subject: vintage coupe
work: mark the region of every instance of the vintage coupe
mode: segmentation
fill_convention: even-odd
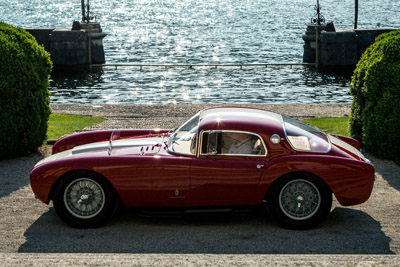
[[[176,130],[122,130],[82,132],[63,137],[53,145],[53,155],[38,162],[31,172],[30,179],[32,189],[36,197],[47,204],[52,200],[57,214],[69,225],[75,227],[97,227],[111,218],[119,203],[132,207],[179,207],[185,210],[204,208],[251,206],[267,202],[270,212],[283,226],[298,229],[312,228],[321,222],[330,212],[333,193],[340,204],[346,206],[359,204],[368,200],[374,184],[374,166],[361,154],[359,142],[347,137],[330,135],[284,115],[260,109],[236,107],[216,107],[202,110]]]

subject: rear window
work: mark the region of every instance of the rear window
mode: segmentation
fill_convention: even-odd
[[[330,141],[326,134],[322,132],[317,129],[310,126],[292,118],[282,115],[286,137],[293,149],[300,151],[319,152],[327,153],[331,148]]]

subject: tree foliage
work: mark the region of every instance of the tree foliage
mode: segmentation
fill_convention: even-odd
[[[380,35],[373,44],[364,52],[355,69],[350,87],[350,92],[353,96],[350,121],[350,134],[362,142],[366,149],[381,157],[389,159],[393,159],[400,164],[400,54],[400,29],[392,32]]]
[[[52,64],[49,53],[46,52],[42,46],[39,46],[33,36],[21,28],[17,28],[0,21],[0,129],[1,133],[0,138],[0,159],[3,158],[29,154],[30,153],[36,151],[38,147],[42,145],[46,137],[47,123],[50,114],[48,85]]]

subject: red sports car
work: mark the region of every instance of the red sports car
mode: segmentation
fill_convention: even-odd
[[[201,207],[214,208],[259,205],[266,201],[270,211],[283,226],[298,229],[312,228],[321,222],[330,212],[333,193],[342,206],[364,203],[370,196],[374,182],[374,166],[361,154],[358,141],[347,137],[327,134],[287,116],[261,109],[234,107],[216,107],[202,110],[176,130],[122,130],[82,132],[63,137],[54,144],[53,155],[38,162],[31,172],[30,179],[32,189],[38,199],[48,204],[52,200],[57,214],[69,225],[75,227],[95,227],[104,223],[112,217],[119,203],[132,207],[178,207],[189,210]]]

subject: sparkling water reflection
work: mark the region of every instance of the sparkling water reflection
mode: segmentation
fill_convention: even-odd
[[[217,69],[154,69],[141,71],[129,69],[123,69],[116,71],[105,71],[83,75],[82,73],[53,75],[51,84],[52,102],[57,103],[131,103],[141,104],[160,103],[191,103],[195,104],[212,103],[317,103],[345,103],[352,101],[347,88],[348,78],[341,76],[336,76],[313,72],[300,67],[288,68],[262,68],[221,70]]]
[[[268,63],[301,62],[303,50],[302,36],[310,19],[314,14],[315,0],[121,0],[91,0],[91,10],[108,35],[104,40],[107,63],[127,62],[144,63]],[[301,67],[239,70],[219,70],[157,69],[138,71],[133,69],[105,70],[101,73],[83,74],[53,74],[50,85],[51,103],[342,103],[351,101],[348,91],[349,78],[313,73]],[[17,26],[26,27],[71,27],[73,20],[81,20],[80,1],[45,0],[22,1],[18,0],[0,0],[0,19]],[[394,27],[399,26],[400,1],[386,0],[360,0],[358,28]],[[328,1],[320,0],[323,14],[328,21],[333,21],[337,29],[352,28],[354,19],[354,1],[344,0]]]

